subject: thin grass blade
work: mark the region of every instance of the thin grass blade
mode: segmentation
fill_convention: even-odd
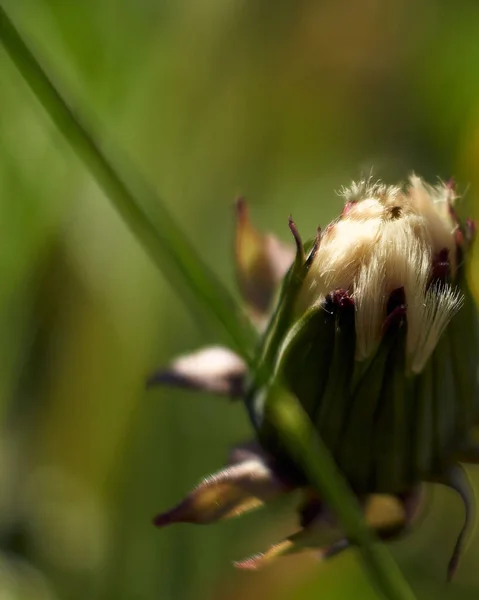
[[[25,80],[59,129],[88,168],[123,218],[182,298],[189,301],[189,307],[195,310],[198,304],[203,308],[203,314],[216,321],[227,334],[234,349],[248,360],[256,337],[254,330],[241,310],[228,291],[208,267],[202,261],[184,233],[174,220],[158,195],[133,169],[129,161],[118,161],[118,152],[115,148],[115,154],[106,151],[107,143],[102,139],[101,145],[92,132],[85,119],[59,91],[21,37],[5,11],[0,5],[0,39],[5,49]]]

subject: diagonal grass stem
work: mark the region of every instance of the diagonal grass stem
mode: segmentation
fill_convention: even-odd
[[[203,312],[211,321],[215,321],[227,334],[234,349],[248,360],[256,337],[252,327],[238,305],[224,286],[202,260],[154,190],[138,176],[133,175],[131,166],[115,164],[112,156],[108,156],[104,144],[100,145],[85,121],[58,90],[25,43],[4,9],[0,5],[0,39],[10,57],[53,121],[94,176],[100,186],[147,251],[182,297],[186,297],[191,305],[201,305]]]

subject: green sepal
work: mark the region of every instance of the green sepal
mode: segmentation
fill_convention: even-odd
[[[292,324],[294,313],[294,308],[298,295],[319,245],[319,238],[312,248],[307,258],[304,247],[300,240],[293,223],[290,220],[290,226],[296,239],[296,254],[295,259],[283,282],[276,308],[263,338],[256,367],[256,374],[260,379],[263,375],[263,371],[269,367],[271,372],[276,361],[276,356],[283,340]]]
[[[477,308],[463,272],[460,272],[458,282],[459,287],[464,296],[464,303],[449,325],[447,332],[450,342],[450,359],[452,363],[455,385],[455,393],[452,398],[456,408],[456,434],[458,440],[467,443],[467,435],[474,423],[478,423],[479,415],[479,379],[478,375],[479,355],[479,320]]]
[[[335,333],[335,315],[322,303],[314,306],[307,310],[288,332],[279,351],[275,373],[282,376],[296,396],[301,399],[302,406],[309,416],[312,416],[319,400],[322,396],[328,380],[328,374],[333,352]]]
[[[336,313],[334,339],[334,347],[326,387],[314,413],[313,420],[328,447],[335,455],[340,445],[340,438],[346,416],[350,408],[350,397],[349,388],[354,366],[355,341],[356,335],[355,331],[354,306],[340,307],[333,305],[332,310]]]
[[[300,398],[303,409],[311,416],[318,400],[328,381],[328,375],[331,358],[331,351],[334,341],[335,313],[325,310],[324,304],[317,304],[306,311],[288,331],[277,353],[277,360],[271,381],[281,379],[295,395]],[[261,444],[286,464],[293,466],[292,462],[279,439],[277,430],[267,416],[270,411],[275,409],[271,405],[277,396],[266,393],[270,383],[255,388],[253,402],[254,406],[257,432]]]
[[[453,367],[452,348],[452,341],[449,331],[440,339],[432,357],[434,386],[433,427],[433,434],[434,460],[432,466],[432,475],[441,474],[455,448],[456,428],[456,414],[463,410],[460,400],[457,396],[457,389]]]
[[[385,371],[385,378],[380,400],[374,420],[374,439],[373,444],[374,466],[374,477],[373,486],[380,493],[386,493],[403,491],[408,486],[407,467],[409,452],[409,426],[411,410],[411,400],[410,381],[405,378],[405,354],[407,327],[404,323],[399,329],[388,355]]]
[[[304,280],[319,247],[320,239],[319,233],[308,255],[293,222],[290,218],[290,228],[296,241],[296,255],[293,264],[284,279],[279,298],[276,308],[261,342],[252,374],[250,392],[246,394],[245,402],[251,421],[258,433],[263,423],[263,397],[257,391],[265,386],[275,369],[279,351],[287,334],[293,323],[295,305]]]
[[[372,468],[374,464],[374,451],[375,419],[386,377],[386,368],[391,350],[397,337],[397,328],[392,328],[386,332],[379,346],[375,356],[359,383],[356,389],[351,391],[350,405],[344,430],[340,438],[340,447],[337,452],[339,465],[347,475],[348,479],[355,490],[360,493],[367,493],[371,491],[374,475]]]
[[[275,397],[274,403],[266,401],[266,405],[270,407],[268,418],[275,424],[283,444],[289,451],[301,470],[327,506],[333,507],[339,525],[347,538],[357,544],[367,572],[382,597],[397,600],[413,600],[415,596],[385,547],[379,543],[377,538],[367,525],[359,505],[354,499],[345,477],[331,456],[320,435],[318,435],[299,402],[279,381],[272,381],[265,391],[266,395]]]
[[[434,399],[433,362],[429,359],[420,375],[415,377],[414,403],[414,415],[411,421],[411,442],[413,449],[413,460],[411,464],[413,471],[412,475],[413,479],[422,478],[430,474],[431,465],[433,464],[433,444],[434,438],[433,433],[434,423],[433,424],[434,413],[433,409]]]

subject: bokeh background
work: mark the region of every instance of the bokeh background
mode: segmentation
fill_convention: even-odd
[[[376,598],[354,550],[320,566],[312,554],[286,558],[261,573],[236,573],[231,561],[259,551],[294,530],[296,524],[286,503],[243,518],[207,527],[181,526],[158,532],[151,524],[152,515],[176,501],[203,476],[221,466],[231,445],[252,435],[243,408],[206,395],[167,391],[144,392],[147,373],[175,355],[218,340],[217,334],[195,319],[136,242],[0,48],[0,598],[4,599],[146,600]],[[305,238],[336,215],[341,203],[333,190],[371,172],[388,181],[404,180],[412,170],[431,180],[455,176],[472,212],[479,196],[479,4],[474,0],[340,0],[335,2],[306,0],[7,0],[2,2],[59,84],[93,120],[100,141],[105,134],[155,186],[204,259],[234,291],[232,258],[233,199],[239,192],[247,195],[257,225],[288,239],[287,218],[291,212]],[[472,540],[453,585],[445,586],[445,567],[464,514],[454,493],[434,488],[426,516],[408,537],[390,546],[419,598],[478,598],[479,541]]]

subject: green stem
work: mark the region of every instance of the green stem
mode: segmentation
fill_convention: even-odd
[[[11,59],[59,129],[95,177],[99,184],[133,232],[153,259],[182,296],[194,300],[193,304],[201,303],[204,312],[209,318],[213,317],[227,333],[234,348],[249,361],[256,336],[251,326],[230,294],[213,273],[201,260],[183,232],[176,223],[157,194],[139,176],[133,177],[131,166],[119,168],[94,137],[84,121],[59,92],[25,43],[2,7],[0,7],[0,39]]]
[[[314,429],[311,422],[295,397],[284,388],[277,385],[269,392],[275,395],[274,401],[270,403],[271,409],[270,417],[274,422],[284,442],[293,456],[301,465],[310,482],[315,486],[327,505],[333,507],[339,522],[349,538],[358,545],[364,565],[377,592],[387,600],[414,600],[415,596],[402,575],[397,565],[386,548],[376,537],[364,521],[360,508],[354,499],[348,485],[323,442]]]

